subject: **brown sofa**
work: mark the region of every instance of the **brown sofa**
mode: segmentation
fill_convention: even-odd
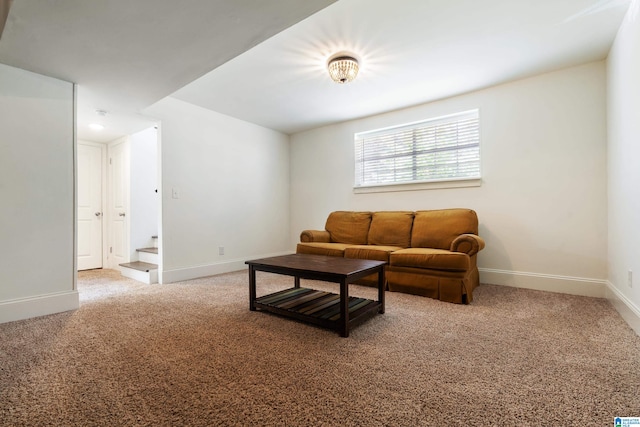
[[[300,253],[387,261],[385,274],[388,290],[415,294],[455,303],[471,303],[473,290],[479,283],[479,275],[476,262],[477,253],[485,247],[484,240],[478,236],[478,220],[475,211],[468,209],[443,209],[443,210],[363,212],[345,211],[332,212],[326,221],[325,230],[306,230],[301,233],[296,252]],[[362,283],[371,285],[375,280],[365,278]]]

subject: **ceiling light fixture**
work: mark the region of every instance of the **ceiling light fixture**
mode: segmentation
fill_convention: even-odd
[[[328,70],[331,77],[334,81],[340,84],[351,82],[357,76],[359,69],[358,61],[354,58],[350,56],[339,56],[332,59],[328,62]]]
[[[98,131],[100,131],[104,129],[104,126],[100,124],[94,123],[90,124],[89,123],[89,127],[93,130]]]

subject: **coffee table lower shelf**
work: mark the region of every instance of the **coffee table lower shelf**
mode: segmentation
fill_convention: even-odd
[[[299,287],[295,287],[260,297],[255,299],[255,308],[318,325],[324,327],[340,331],[341,326],[340,301],[340,295],[328,292]],[[357,297],[349,297],[349,326],[353,327],[377,313],[381,306],[381,302]]]

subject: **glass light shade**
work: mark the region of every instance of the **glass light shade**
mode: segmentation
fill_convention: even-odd
[[[328,65],[329,74],[334,81],[341,84],[347,83],[355,79],[358,73],[359,69],[357,60],[351,57],[345,56],[341,56],[331,60]]]

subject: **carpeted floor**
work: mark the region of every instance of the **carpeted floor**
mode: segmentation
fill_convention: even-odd
[[[456,305],[411,295],[387,293],[386,311],[353,330],[348,338],[341,338],[337,333],[265,313],[249,311],[247,272],[241,272],[166,285],[145,285],[119,276],[114,270],[80,272],[79,277],[81,308],[76,311],[0,325],[0,426],[185,426],[495,426],[611,426],[614,416],[640,416],[640,339],[605,300],[481,284],[471,305]],[[258,295],[292,286],[292,279],[259,272]],[[353,286],[350,293],[375,299],[375,289]],[[303,286],[336,291],[335,284],[303,282]]]

